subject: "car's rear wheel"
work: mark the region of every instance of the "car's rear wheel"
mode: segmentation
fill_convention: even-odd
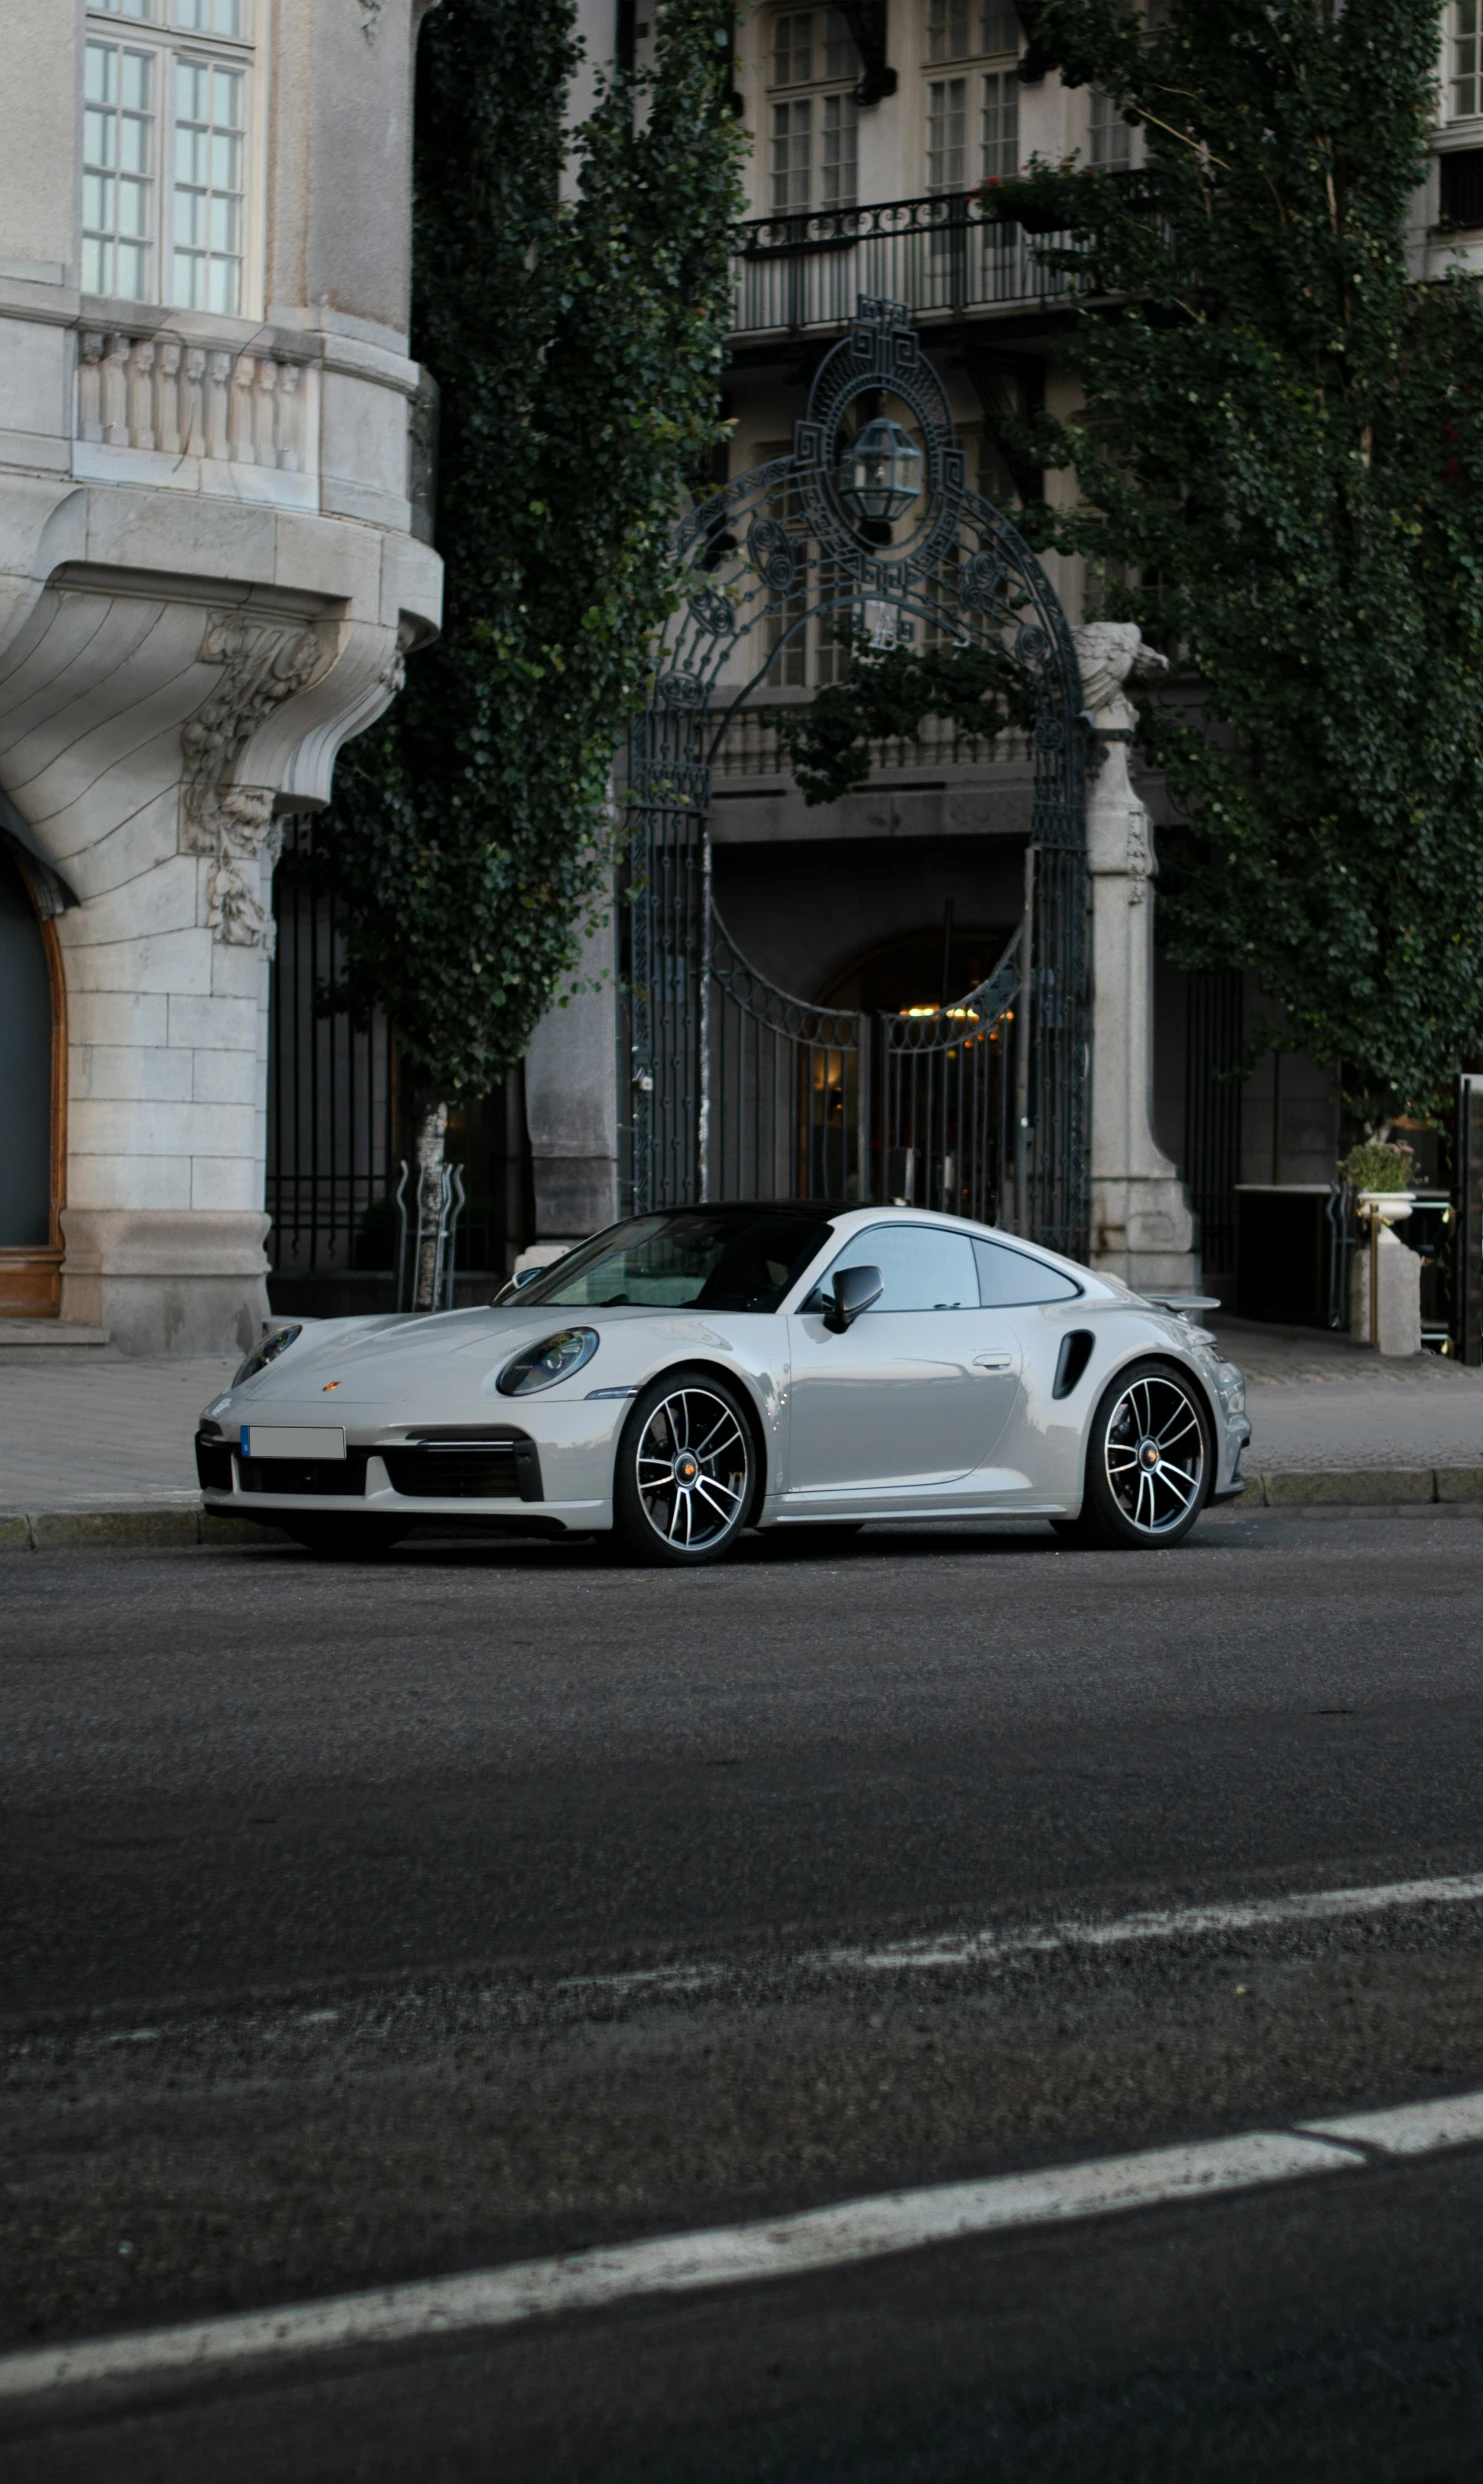
[[[410,1530],[389,1520],[357,1516],[324,1517],[286,1512],[278,1522],[285,1533],[309,1552],[328,1561],[375,1560],[387,1556]]]
[[[1194,1526],[1208,1498],[1213,1465],[1209,1418],[1196,1383],[1174,1365],[1150,1362],[1120,1373],[1104,1392],[1089,1427],[1084,1504],[1078,1520],[1051,1522],[1064,1539],[1112,1548],[1159,1549],[1179,1543]]]
[[[640,1395],[624,1428],[618,1448],[614,1482],[615,1534],[625,1556],[636,1561],[695,1566],[724,1556],[746,1523],[753,1497],[757,1465],[749,1419],[737,1393],[711,1373],[681,1370],[660,1376]]]

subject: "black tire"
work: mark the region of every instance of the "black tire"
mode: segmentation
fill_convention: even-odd
[[[1089,1427],[1084,1504],[1079,1519],[1052,1521],[1058,1533],[1078,1543],[1118,1549],[1158,1550],[1177,1544],[1189,1534],[1206,1504],[1215,1468],[1209,1415],[1197,1382],[1176,1364],[1150,1360],[1124,1369],[1105,1389]]]
[[[758,1458],[749,1417],[737,1391],[710,1372],[681,1368],[658,1377],[640,1395],[622,1431],[616,1458],[614,1482],[615,1539],[623,1556],[634,1563],[694,1566],[725,1557],[748,1521],[758,1484]]]
[[[354,1516],[325,1516],[285,1513],[277,1522],[286,1534],[317,1558],[337,1561],[378,1560],[389,1554],[410,1529],[391,1520]]]

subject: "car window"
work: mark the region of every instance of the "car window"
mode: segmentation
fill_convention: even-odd
[[[880,1268],[884,1290],[873,1311],[915,1311],[978,1307],[979,1296],[972,1241],[968,1236],[918,1225],[880,1225],[855,1234],[823,1280],[823,1291],[829,1291],[836,1271],[849,1265],[870,1265]],[[808,1307],[814,1307],[820,1298],[816,1289]]]
[[[754,1209],[717,1208],[664,1212],[627,1221],[569,1255],[511,1299],[523,1306],[687,1308],[724,1311],[771,1311],[830,1238],[827,1222],[806,1212],[760,1206]]]
[[[973,1239],[972,1248],[977,1261],[980,1299],[985,1307],[1023,1306],[1064,1300],[1078,1296],[1082,1289],[1063,1273],[999,1243]]]

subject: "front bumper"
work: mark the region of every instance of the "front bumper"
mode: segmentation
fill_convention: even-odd
[[[410,1523],[449,1518],[581,1533],[612,1526],[613,1435],[625,1408],[580,1402],[542,1408],[539,1432],[496,1422],[465,1426],[408,1425],[375,1435],[348,1429],[343,1460],[243,1458],[236,1432],[199,1431],[196,1438],[197,1469],[205,1505],[214,1512],[266,1521],[278,1514],[393,1517]]]
[[[1216,1481],[1209,1495],[1209,1505],[1228,1501],[1240,1496],[1246,1488],[1240,1469],[1241,1457],[1250,1440],[1252,1427],[1244,1411],[1227,1411],[1224,1416],[1223,1437],[1219,1444]]]

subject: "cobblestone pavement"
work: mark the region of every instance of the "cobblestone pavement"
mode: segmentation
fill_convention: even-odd
[[[0,1512],[187,1505],[197,1498],[191,1442],[196,1416],[230,1376],[235,1358],[126,1358],[110,1348],[0,1347]],[[1344,1335],[1269,1328],[1217,1317],[1220,1347],[1247,1372],[1254,1436],[1247,1469],[1307,1472],[1429,1467],[1483,1467],[1483,1374],[1428,1353],[1403,1363],[1385,1361]]]
[[[110,1348],[0,1348],[0,1513],[39,1509],[63,1511],[195,1503],[199,1497],[192,1444],[196,1418],[229,1379],[239,1357],[126,1358]]]
[[[1430,1353],[1394,1362],[1342,1333],[1260,1326],[1215,1314],[1212,1321],[1221,1350],[1246,1372],[1253,1438],[1246,1465],[1254,1471],[1483,1466],[1483,1372]]]

